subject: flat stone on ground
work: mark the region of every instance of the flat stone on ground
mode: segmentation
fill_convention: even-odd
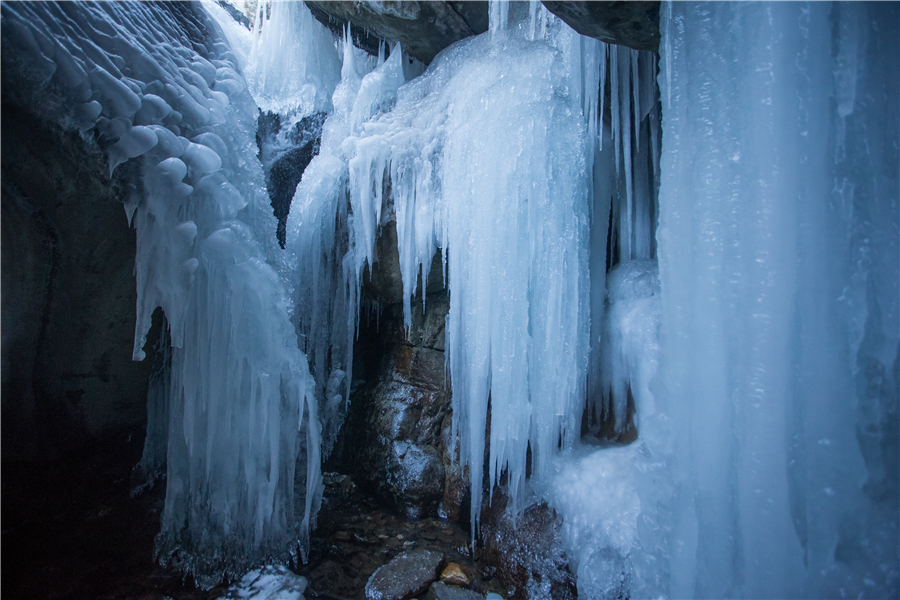
[[[367,600],[406,600],[424,591],[437,577],[438,569],[443,558],[441,554],[424,549],[418,549],[400,554],[388,563],[375,571],[365,587],[365,595]]]

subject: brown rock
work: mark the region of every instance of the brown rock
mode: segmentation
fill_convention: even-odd
[[[441,431],[444,418],[450,409],[450,392],[445,385],[444,322],[450,304],[445,291],[428,295],[426,308],[423,313],[421,299],[413,305],[412,325],[409,335],[405,335],[401,305],[395,304],[384,309],[377,322],[362,323],[357,349],[358,360],[354,362],[354,378],[366,381],[353,393],[347,420],[340,433],[335,456],[363,487],[371,489],[379,499],[408,516],[418,518],[435,513],[444,493],[445,478],[445,462],[442,451]]]
[[[492,500],[482,505],[481,537],[484,563],[497,568],[497,576],[504,585],[515,590],[511,598],[518,599],[537,597],[549,597],[555,600],[574,600],[577,596],[575,577],[570,569],[568,558],[562,547],[561,518],[545,504],[528,506],[514,523],[506,510],[507,498],[499,489],[495,489]],[[540,581],[540,594],[533,586]]]

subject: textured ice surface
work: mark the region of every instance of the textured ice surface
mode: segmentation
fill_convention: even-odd
[[[650,388],[650,383],[657,370],[659,347],[660,290],[656,260],[644,259],[621,263],[608,273],[607,280],[608,292],[608,307],[601,335],[601,375],[607,410],[614,416],[617,430],[623,432],[627,417],[627,397],[630,392],[634,399],[636,414],[635,425],[640,432],[642,415],[651,416],[655,411],[655,403]]]
[[[655,571],[670,574],[669,582],[642,580],[638,596],[783,598],[790,597],[897,597],[900,572],[898,474],[898,238],[898,104],[900,17],[896,3],[754,3],[692,4],[675,2],[663,7],[661,80],[664,118],[660,198],[659,255],[663,330],[656,401],[659,412],[667,415],[673,454],[668,464],[676,485],[673,496],[647,514],[670,529],[668,551],[652,552]]]
[[[641,503],[635,480],[635,472],[640,461],[641,444],[633,444],[629,446],[602,448],[585,446],[575,451],[561,454],[555,461],[558,471],[543,494],[548,503],[563,516],[563,532],[571,565],[576,572],[579,597],[592,598],[615,598],[629,596],[632,575],[628,559],[637,537],[637,520],[641,512]]]
[[[660,73],[664,113],[661,161],[654,57],[579,37],[537,4],[491,2],[491,31],[447,48],[421,76],[396,47],[376,61],[344,42],[341,55],[302,5],[277,4],[247,32],[210,4],[215,21],[191,4],[3,3],[3,67],[20,73],[22,85],[4,92],[4,101],[39,101],[63,126],[96,136],[114,173],[131,160],[143,176],[124,203],[138,237],[136,359],[156,306],[164,307],[170,332],[170,370],[154,380],[148,406],[156,439],[147,445],[143,467],[149,474],[167,464],[167,497],[158,549],[209,585],[223,572],[237,574],[272,557],[284,557],[308,531],[320,488],[320,449],[328,452],[347,406],[362,271],[373,262],[377,229],[390,210],[395,211],[407,323],[418,274],[426,281],[433,252],[441,251],[452,304],[447,322],[447,362],[452,381],[455,432],[473,480],[480,483],[486,450],[492,483],[506,473],[514,508],[524,499],[526,457],[531,451],[534,487],[561,513],[582,596],[890,597],[898,594],[898,303],[898,17],[896,4],[684,4],[664,6]],[[296,119],[312,111],[328,110],[320,148],[295,192],[284,256],[276,259],[274,226],[254,141],[258,103]],[[640,439],[628,448],[578,447],[583,401],[623,418],[628,388],[634,396]],[[306,487],[304,508],[293,507],[295,480]],[[473,485],[474,521],[483,488]],[[489,399],[492,431],[484,447]]]
[[[258,107],[264,112],[271,112],[287,116],[295,112],[305,115],[330,109],[331,96],[339,80],[341,61],[331,32],[317,21],[303,2],[291,1],[279,1],[270,3],[258,2],[252,29],[248,30],[214,2],[205,2],[204,6],[220,25]]]
[[[303,532],[294,508],[295,463],[301,438],[309,441],[310,467],[318,473],[316,405],[304,402],[310,381],[305,356],[299,352],[283,286],[272,266],[274,223],[254,145],[257,109],[219,27],[198,4],[112,3],[3,3],[3,66],[21,71],[23,84],[15,93],[44,99],[49,114],[64,126],[96,134],[107,153],[111,172],[125,161],[137,160],[141,180],[131,181],[133,192],[124,200],[127,214],[137,231],[136,277],[138,297],[134,358],[142,360],[144,340],[156,306],[164,309],[171,342],[170,371],[154,381],[148,401],[151,434],[162,437],[147,445],[142,467],[149,476],[166,464],[167,492],[157,550],[163,561],[174,560],[206,587],[213,584],[225,573],[238,574],[267,557],[289,558]],[[308,496],[313,496],[319,480],[312,475]]]

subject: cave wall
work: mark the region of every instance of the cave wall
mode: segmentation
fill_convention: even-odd
[[[129,227],[121,200],[127,192],[123,164],[112,178],[102,152],[95,143],[51,124],[40,106],[24,106],[7,100],[8,83],[4,81],[2,119],[2,282],[2,459],[50,459],[109,435],[141,432],[146,419],[146,395],[150,364],[131,361],[136,294],[134,277],[135,231]]]

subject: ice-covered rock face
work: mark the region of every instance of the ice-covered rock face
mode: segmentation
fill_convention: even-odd
[[[215,583],[225,573],[238,574],[263,557],[289,557],[306,523],[294,513],[294,475],[301,425],[309,442],[307,517],[319,484],[316,406],[303,404],[309,373],[289,319],[283,286],[268,262],[272,256],[275,228],[254,143],[257,110],[235,58],[216,23],[198,5],[101,3],[3,4],[3,66],[20,72],[22,84],[14,91],[19,102],[44,102],[46,114],[67,128],[98,136],[107,153],[110,172],[128,160],[138,160],[142,177],[124,201],[127,215],[137,230],[136,275],[138,296],[134,359],[142,359],[144,340],[153,310],[160,305],[167,316],[172,349],[169,388],[154,398],[164,406],[151,407],[151,415],[167,415],[167,422],[152,429],[169,433],[166,457],[145,455],[146,465],[167,464],[167,496],[157,548],[164,561],[173,559],[205,586]],[[148,452],[155,455],[165,444],[148,444]]]

